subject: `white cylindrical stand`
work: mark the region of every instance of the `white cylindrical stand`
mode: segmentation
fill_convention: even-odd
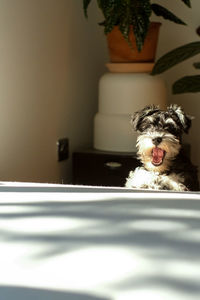
[[[131,117],[132,114],[148,105],[154,104],[159,106],[161,108],[165,108],[167,100],[166,99],[166,87],[164,82],[161,78],[144,73],[106,73],[100,79],[99,86],[98,112],[95,116],[94,121],[94,148],[99,150],[112,151],[132,152],[136,150],[135,146],[137,135],[133,130],[130,123]]]

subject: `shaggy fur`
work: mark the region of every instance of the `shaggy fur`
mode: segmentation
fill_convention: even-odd
[[[149,106],[140,111],[135,113],[132,118],[132,126],[139,134],[137,141],[137,152],[138,158],[143,165],[130,172],[126,182],[126,187],[131,188],[137,188],[163,190],[185,191],[190,190],[195,191],[199,190],[199,185],[198,181],[197,168],[193,166],[188,157],[184,156],[181,145],[182,133],[187,133],[191,125],[192,117],[185,114],[181,107],[172,104],[166,111],[162,111],[156,106]]]

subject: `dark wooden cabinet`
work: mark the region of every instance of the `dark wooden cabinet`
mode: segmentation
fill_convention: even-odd
[[[126,179],[130,171],[136,168],[139,164],[135,153],[129,153],[102,151],[91,149],[86,149],[73,152],[73,184],[87,185],[110,186],[119,186],[123,187],[125,185]]]

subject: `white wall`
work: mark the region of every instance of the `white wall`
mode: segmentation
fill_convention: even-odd
[[[104,69],[107,53],[101,28],[96,24],[100,19],[98,9],[93,4],[89,11],[90,17],[88,21],[84,18],[82,7],[82,0],[0,0],[0,180],[34,181],[41,182],[70,182],[71,176],[71,152],[79,146],[88,146],[92,145],[93,123],[93,116],[97,109],[97,90],[98,80]],[[57,138],[69,137],[70,141],[70,159],[63,162],[57,162],[56,144]]]
[[[160,0],[159,3],[168,8],[185,21],[189,25],[187,26],[177,25],[171,22],[167,21],[162,21],[163,24],[161,28],[158,48],[157,55],[157,59],[162,55],[168,51],[180,46],[186,43],[192,42],[200,40],[199,36],[196,33],[196,28],[200,26],[200,20],[199,16],[200,10],[200,0],[191,0],[192,4],[192,9],[188,9],[181,0],[177,1],[173,1]],[[185,141],[191,142],[192,161],[200,167],[200,140],[199,136],[200,122],[200,93],[190,94],[172,95],[171,90],[172,83],[176,80],[184,76],[189,75],[199,74],[199,71],[195,70],[192,65],[194,61],[200,61],[200,55],[197,56],[186,61],[176,66],[169,70],[160,77],[165,78],[168,89],[168,95],[170,103],[176,103],[182,106],[188,114],[195,116],[192,126],[191,130],[188,136],[185,135]]]

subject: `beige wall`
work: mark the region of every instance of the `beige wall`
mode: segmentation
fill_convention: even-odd
[[[93,130],[93,116],[97,109],[97,88],[98,80],[104,69],[104,65],[106,54],[103,35],[100,28],[96,24],[99,18],[99,13],[94,4],[90,9],[90,17],[87,22],[83,15],[82,0],[0,0],[0,180],[34,181],[45,182],[70,182],[71,174],[71,152],[78,147],[91,145]],[[63,162],[57,163],[56,144],[57,138],[68,137],[70,141],[70,159]]]
[[[89,9],[89,17],[88,21],[84,19],[82,8],[82,0],[0,0],[0,142],[0,180],[34,181],[45,182],[71,182],[71,152],[78,147],[92,145],[93,123],[93,116],[97,109],[97,93],[98,79],[105,70],[104,64],[107,60],[107,54],[105,40],[102,30],[97,24],[102,18],[94,2]],[[198,39],[194,31],[199,24],[200,0],[192,0],[193,6],[192,10],[187,9],[181,1],[170,1],[162,0],[158,3],[166,4],[189,24],[188,28],[165,21],[162,26],[157,57],[176,46]],[[192,144],[192,157],[194,162],[200,166],[199,152],[200,148],[200,142],[198,137],[200,124],[200,94],[192,95],[172,96],[170,92],[171,83],[184,74],[196,73],[191,66],[193,59],[161,75],[166,79],[169,91],[169,102],[177,103],[183,105],[187,112],[196,116],[189,139]],[[57,163],[56,148],[57,138],[68,137],[70,141],[70,159],[61,163]]]

